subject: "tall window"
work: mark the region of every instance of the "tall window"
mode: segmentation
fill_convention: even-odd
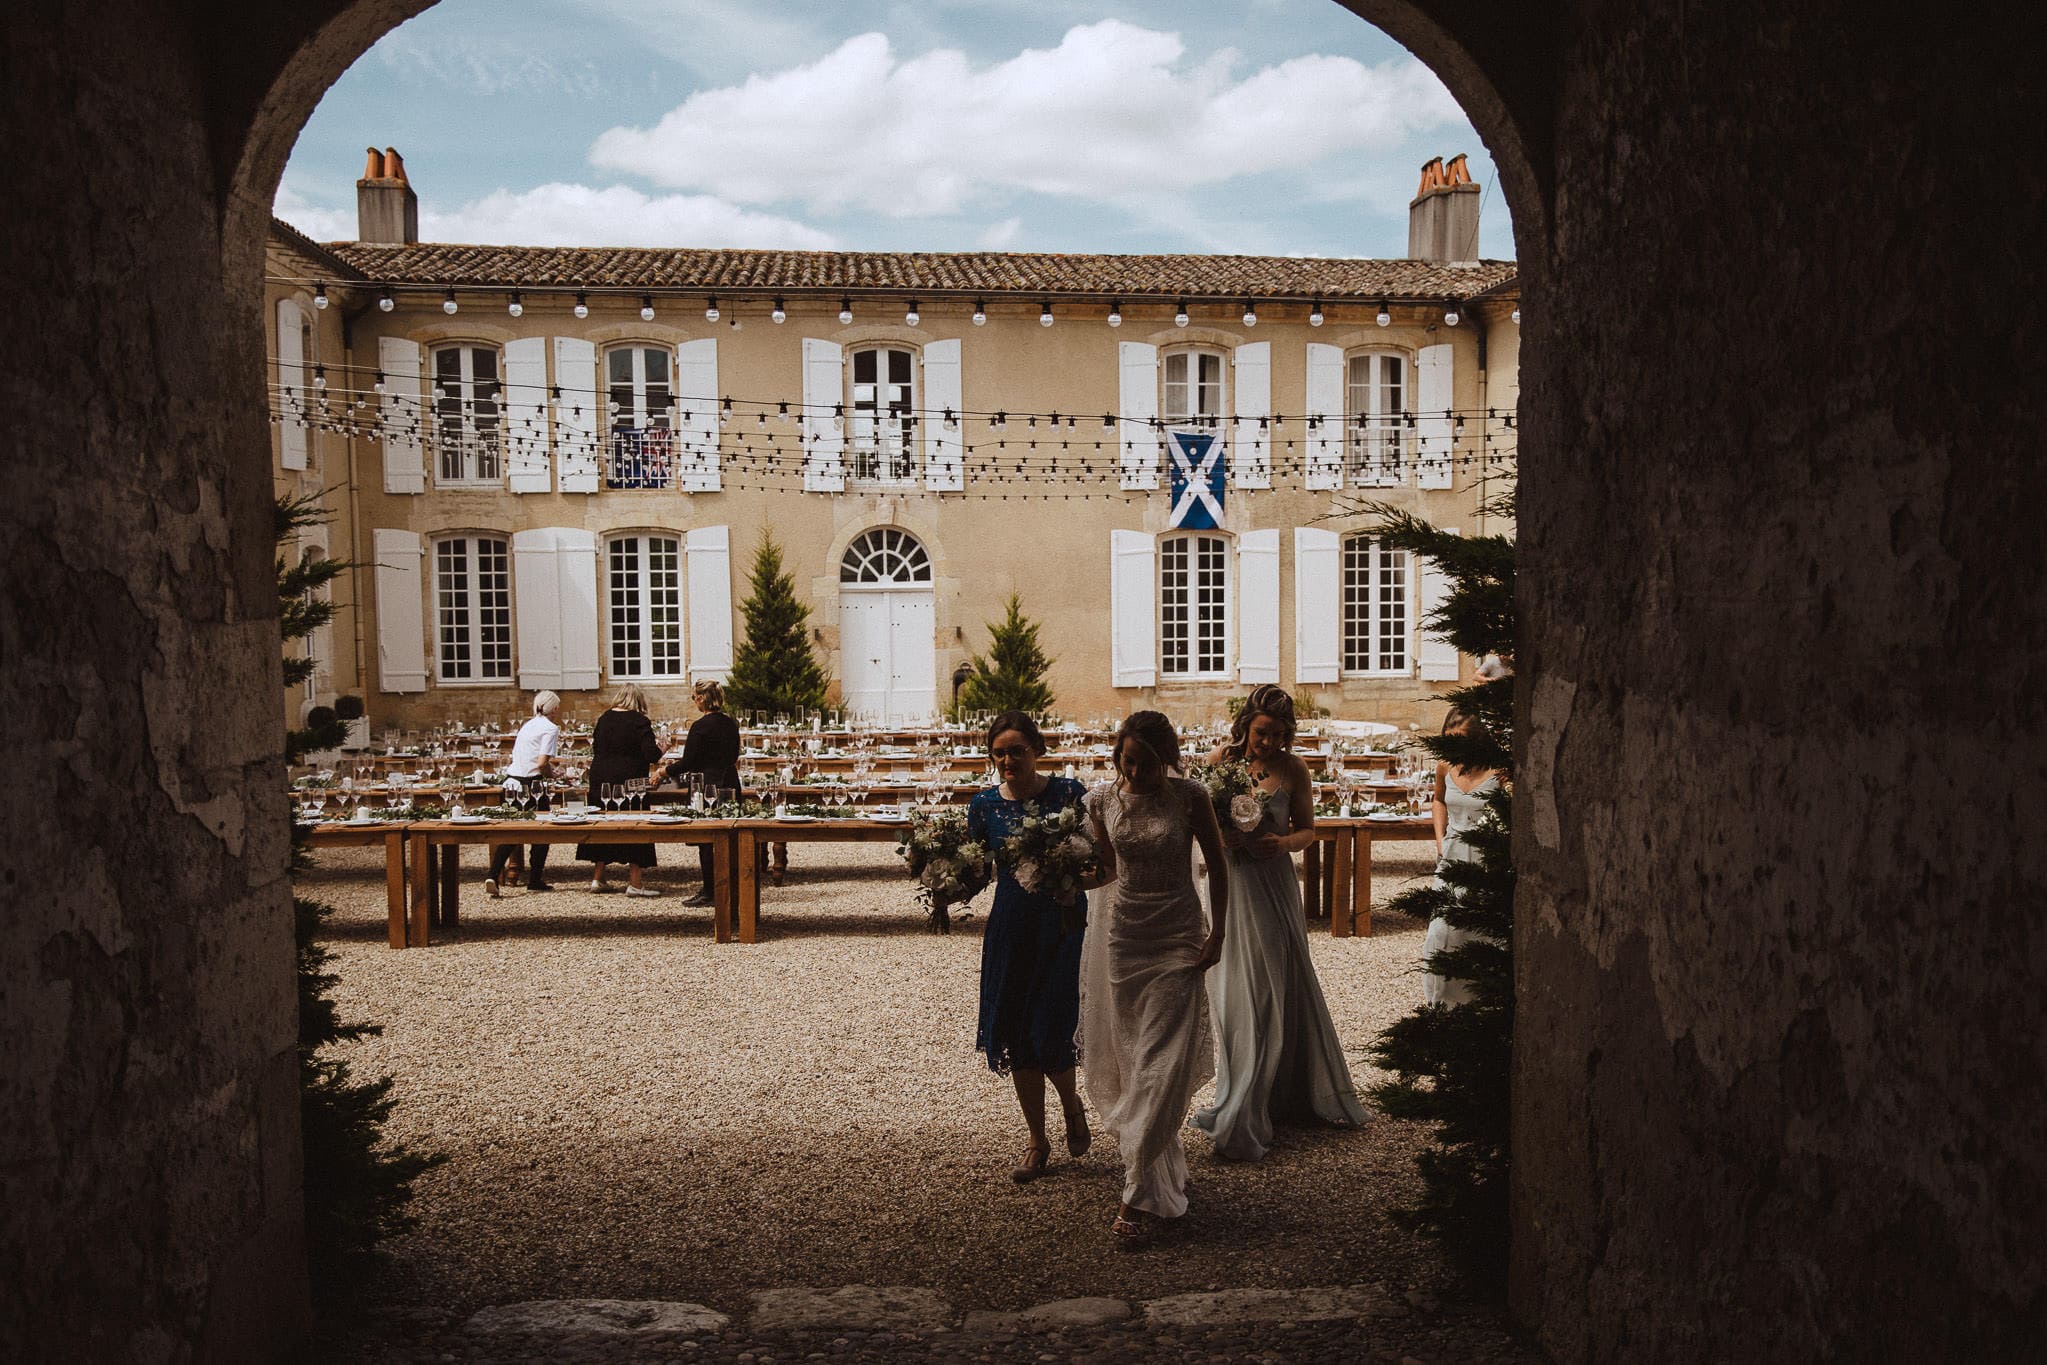
[[[1227,541],[1220,536],[1182,535],[1165,538],[1159,546],[1160,583],[1161,669],[1163,674],[1194,677],[1224,675],[1227,671]]]
[[[509,546],[504,539],[480,536],[448,538],[435,544],[436,636],[439,678],[445,682],[508,682],[512,676]]]
[[[502,391],[498,353],[493,347],[449,346],[434,351],[435,432],[438,451],[438,482],[445,484],[496,483],[502,476]]]
[[[317,400],[321,395],[312,388],[312,375],[317,362],[314,327],[301,311],[300,334],[300,353],[303,359],[295,383],[309,413],[317,408]],[[319,444],[317,427],[309,424],[306,436],[308,470],[319,469]]]
[[[850,479],[861,482],[888,484],[912,483],[915,479],[912,412],[914,408],[913,355],[906,349],[876,347],[852,352],[850,423],[847,432],[847,455]]]
[[[1363,536],[1346,538],[1342,546],[1342,671],[1348,674],[1407,674],[1410,670],[1410,562],[1407,552],[1385,548],[1373,539]]]
[[[1403,354],[1370,353],[1350,357],[1347,388],[1348,472],[1353,481],[1368,485],[1401,484],[1411,450],[1408,371],[1408,360]]]
[[[684,674],[680,543],[676,538],[656,536],[630,536],[613,539],[609,544],[608,569],[611,675],[616,678],[679,678]]]
[[[1167,426],[1214,428],[1223,416],[1223,355],[1214,351],[1174,351],[1164,357],[1164,392],[1161,416]]]
[[[675,471],[670,353],[658,347],[630,346],[609,350],[606,358],[610,430],[608,486],[615,488],[666,488],[671,482]],[[701,402],[716,401],[710,396],[701,396]]]

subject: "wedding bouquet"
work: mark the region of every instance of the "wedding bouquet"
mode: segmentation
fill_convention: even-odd
[[[1100,857],[1081,807],[1070,805],[1048,814],[1026,816],[996,850],[996,858],[1027,892],[1046,894],[1064,907],[1082,904],[1083,881],[1100,872]]]
[[[930,907],[932,923],[942,932],[949,932],[949,905],[966,902],[986,885],[992,873],[988,846],[971,835],[964,810],[942,810],[916,814],[900,836],[897,851],[919,889],[918,896]]]
[[[1211,762],[1196,762],[1189,765],[1187,775],[1203,787],[1214,807],[1219,824],[1236,828],[1247,833],[1256,828],[1263,814],[1263,801],[1256,792],[1249,765],[1241,760],[1224,759]]]

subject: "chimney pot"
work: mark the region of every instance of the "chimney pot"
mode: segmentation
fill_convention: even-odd
[[[417,196],[406,177],[402,160],[394,148],[386,148],[381,154],[371,147],[364,178],[358,181],[358,241],[375,244],[412,244],[418,242],[418,213]]]
[[[1408,258],[1444,264],[1476,264],[1481,190],[1470,178],[1464,154],[1458,154],[1446,165],[1440,156],[1423,165],[1420,185],[1410,207]]]

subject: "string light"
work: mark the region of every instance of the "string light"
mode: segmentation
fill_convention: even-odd
[[[454,290],[450,288],[446,290],[442,304],[442,310],[445,314],[453,315],[458,312],[459,307]]]
[[[589,314],[588,298],[587,291],[578,290],[576,294],[576,300],[573,311],[575,316],[579,319],[586,319]]]
[[[312,381],[314,389],[325,390],[327,383],[325,366],[321,364],[315,364]]]
[[[987,316],[984,302],[980,299],[976,299],[972,316],[972,324],[978,327],[986,325]]]
[[[838,320],[841,325],[850,325],[854,318],[850,299],[842,299],[841,308],[838,314]]]
[[[1257,315],[1253,303],[1246,301],[1242,321],[1245,327],[1255,327],[1257,323]]]
[[[915,300],[911,300],[908,305],[904,320],[906,325],[910,327],[918,326],[920,317]]]
[[[1189,325],[1190,320],[1187,302],[1183,299],[1177,305],[1177,309],[1174,319],[1175,325],[1183,328]]]
[[[328,308],[329,302],[325,282],[321,281],[316,284],[313,296],[313,303],[316,310],[324,310]]]
[[[770,315],[772,321],[778,325],[786,322],[787,314],[783,299],[777,295]]]
[[[1521,311],[1517,303],[1510,315],[1510,319],[1512,323],[1518,326],[1521,322]]]
[[[395,307],[395,300],[391,291],[387,288],[380,292],[377,305],[380,310],[389,314]]]
[[[709,296],[707,302],[707,306],[704,314],[706,321],[717,322],[720,317],[720,313],[715,296]]]
[[[1375,319],[1376,325],[1382,328],[1391,326],[1392,319],[1388,305],[1383,300],[1379,306]]]
[[[1319,328],[1324,325],[1325,320],[1322,302],[1319,298],[1314,301],[1308,320],[1310,326]]]
[[[1123,321],[1120,304],[1120,300],[1114,300],[1106,320],[1108,325],[1112,328],[1120,327]]]
[[[1455,304],[1451,304],[1446,307],[1443,317],[1445,325],[1452,327],[1458,326],[1460,319],[1460,315]]]
[[[1039,320],[1041,327],[1049,327],[1054,326],[1054,317],[1051,304],[1047,301],[1042,304]]]
[[[507,308],[508,314],[515,319],[523,315],[523,306],[520,291],[514,288],[511,292]]]

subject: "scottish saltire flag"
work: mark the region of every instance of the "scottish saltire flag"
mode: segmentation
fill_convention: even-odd
[[[1167,435],[1167,447],[1170,454],[1170,485],[1172,500],[1170,526],[1176,529],[1215,529],[1223,522],[1225,493],[1224,444],[1212,433],[1170,431]]]

